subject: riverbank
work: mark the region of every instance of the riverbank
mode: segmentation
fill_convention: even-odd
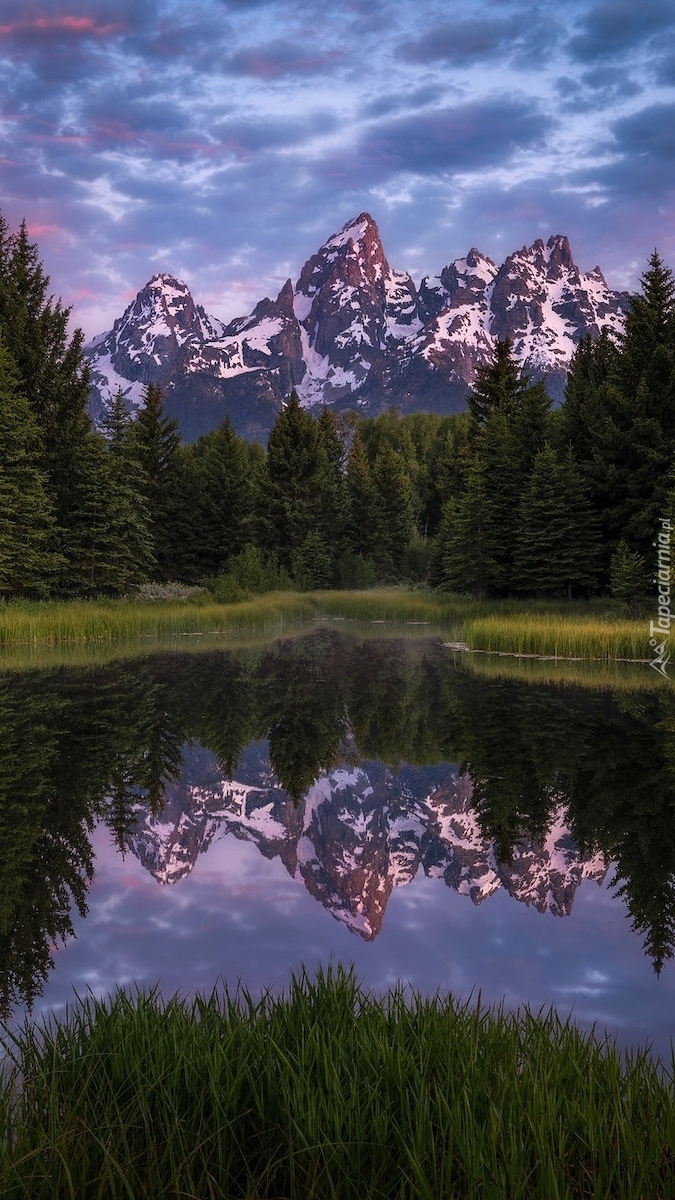
[[[574,602],[570,604],[528,601],[496,601],[480,603],[461,597],[445,596],[431,591],[382,588],[358,592],[275,592],[233,603],[216,603],[206,594],[188,600],[140,601],[135,599],[55,602],[9,602],[0,605],[0,646],[39,645],[46,646],[180,636],[289,626],[295,622],[323,616],[377,622],[429,623],[447,630],[448,638],[464,643],[473,650],[571,659],[648,661],[651,657],[647,620],[626,620],[614,601]]]
[[[665,1198],[675,1194],[675,1091],[671,1078],[643,1052],[623,1057],[612,1044],[592,1039],[550,1013],[535,1015],[459,1005],[450,998],[423,999],[397,991],[379,999],[362,991],[352,973],[339,968],[312,978],[300,975],[285,998],[213,995],[205,1000],[161,1002],[155,994],[78,1001],[64,1020],[41,1035],[31,1028],[4,1040],[16,1062],[1,1091],[2,1150],[0,1180],[5,1200],[67,1196],[153,1196],[343,1198],[391,1197],[538,1200],[542,1197]]]

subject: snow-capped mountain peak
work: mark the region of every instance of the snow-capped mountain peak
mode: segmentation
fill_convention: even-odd
[[[478,367],[491,359],[496,338],[510,337],[516,357],[534,378],[544,377],[553,395],[560,394],[576,343],[587,333],[598,336],[603,325],[620,331],[629,298],[608,288],[599,266],[584,276],[575,264],[567,237],[559,233],[514,252],[499,266],[475,247],[416,286],[409,274],[392,269],[385,255],[378,225],[366,211],[335,232],[304,265],[294,287],[288,279],[275,299],[263,298],[250,313],[225,325],[196,305],[187,285],[166,272],[152,277],[110,330],[92,341],[86,349],[92,376],[92,409],[96,417],[120,386],[133,404],[139,401],[144,383],[155,381],[163,388],[168,410],[178,417],[187,436],[195,436],[220,423],[228,412],[238,429],[249,436],[265,436],[293,387],[306,405],[334,404],[374,415],[395,402],[403,412],[422,409],[440,412],[460,411]]]

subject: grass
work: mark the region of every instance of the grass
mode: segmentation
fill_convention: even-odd
[[[550,1012],[535,1015],[457,1004],[450,998],[425,999],[396,990],[379,999],[362,992],[352,972],[337,968],[310,978],[304,973],[293,980],[288,996],[255,1001],[245,994],[163,1003],[155,993],[119,994],[107,1001],[83,1000],[44,1032],[28,1027],[3,1037],[12,1060],[1,1095],[0,1190],[5,1200],[104,1197],[108,1200],[171,1197],[340,1200],[491,1200],[664,1199],[675,1194],[675,1094],[671,1077],[643,1051],[622,1057],[613,1043],[596,1040]]]
[[[647,621],[628,620],[615,617],[596,617],[591,613],[538,612],[529,610],[524,612],[502,612],[470,617],[463,623],[463,640],[473,649],[522,655],[531,654],[563,659],[568,658],[641,661],[651,658]]]
[[[196,604],[183,601],[155,601],[146,603],[130,600],[109,600],[30,603],[13,603],[0,606],[0,645],[34,644],[59,645],[73,642],[110,641],[143,637],[170,637],[178,635],[281,625],[313,614],[314,608],[305,595],[293,593],[271,593],[257,598],[230,605],[212,603]]]
[[[475,649],[521,655],[530,654],[561,658],[647,660],[650,656],[647,621],[627,621],[608,601],[568,605],[540,602],[498,601],[481,604],[468,599],[421,590],[381,588],[364,591],[305,592],[273,592],[235,603],[217,603],[200,596],[189,599],[139,600],[111,600],[0,604],[0,646],[48,646],[155,639],[256,629],[287,628],[294,622],[325,617],[418,625],[429,624]]]

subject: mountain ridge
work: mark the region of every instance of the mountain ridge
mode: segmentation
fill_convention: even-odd
[[[574,261],[568,239],[560,233],[511,253],[499,266],[475,247],[416,285],[409,273],[393,270],[386,256],[376,221],[365,211],[338,230],[305,263],[294,287],[289,277],[275,299],[263,297],[249,314],[224,324],[195,302],[187,285],[166,272],[152,277],[109,331],[92,340],[85,349],[91,373],[91,412],[98,419],[119,387],[133,408],[139,405],[144,385],[152,381],[164,389],[167,413],[177,416],[185,437],[192,438],[219,424],[227,414],[244,436],[264,438],[293,388],[307,407],[357,408],[363,415],[376,415],[393,403],[403,412],[423,410],[445,413],[461,411],[477,368],[491,358],[496,338],[511,337],[515,357],[532,378],[544,378],[553,397],[561,397],[568,365],[578,340],[587,334],[598,337],[603,326],[620,333],[629,296],[609,288],[599,267],[583,275]]]

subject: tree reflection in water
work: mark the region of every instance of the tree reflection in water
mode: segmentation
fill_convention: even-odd
[[[105,820],[120,851],[127,850],[140,808],[161,811],[166,783],[180,775],[184,745],[198,743],[214,752],[226,777],[231,777],[251,741],[269,738],[270,760],[280,786],[297,803],[316,779],[339,764],[377,758],[390,767],[458,762],[473,783],[473,803],[485,838],[494,839],[498,859],[507,864],[523,841],[543,841],[554,812],[567,809],[567,822],[583,854],[602,853],[616,864],[614,882],[657,973],[675,948],[675,698],[671,690],[625,692],[485,679],[454,663],[445,648],[431,641],[368,640],[322,628],[307,636],[248,651],[192,655],[172,653],[99,668],[8,673],[0,678],[0,1007],[3,1016],[39,995],[51,967],[53,946],[72,935],[72,912],[86,913],[87,888],[94,874],[90,833],[97,821]]]

